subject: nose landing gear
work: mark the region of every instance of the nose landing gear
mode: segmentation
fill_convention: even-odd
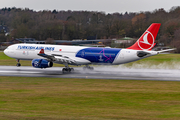
[[[20,61],[18,58],[16,61],[19,62],[15,65],[18,67],[20,67],[21,66]]]

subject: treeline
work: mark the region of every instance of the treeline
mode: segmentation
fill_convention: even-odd
[[[147,28],[150,24],[155,23],[162,23],[157,39],[159,43],[164,43],[165,47],[166,45],[176,47],[180,46],[180,7],[172,7],[168,12],[163,9],[158,9],[151,12],[127,13],[124,14],[120,13],[107,14],[103,12],[85,11],[59,11],[55,10],[51,11],[46,10],[42,11],[34,11],[27,8],[23,9],[13,7],[15,8],[6,8],[0,9],[0,25],[6,25],[11,33],[6,36],[4,32],[0,30],[0,41],[8,41],[14,38],[22,38],[26,37],[30,38],[34,38],[38,40],[45,40],[50,39],[62,40],[85,39],[90,38],[93,36],[97,39],[120,38],[126,36],[134,38],[140,37],[140,36]]]

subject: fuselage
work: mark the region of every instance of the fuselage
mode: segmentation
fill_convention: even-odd
[[[42,50],[40,49],[44,49],[44,52],[48,55],[55,55],[56,58],[61,57],[63,56],[76,61],[77,65],[96,64],[109,64],[114,65],[127,63],[139,60],[144,58],[147,57],[158,54],[156,51],[146,51],[146,52],[150,53],[142,57],[137,56],[137,54],[139,50],[126,49],[114,48],[107,48],[87,47],[77,46],[57,45],[37,44],[15,44],[8,47],[8,48],[4,50],[4,52],[6,55],[15,59],[22,60],[31,60],[39,58],[45,59],[37,54]],[[57,63],[58,63],[58,61],[54,61]]]

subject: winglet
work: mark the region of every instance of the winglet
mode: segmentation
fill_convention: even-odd
[[[44,54],[44,49],[41,49],[39,53],[40,54]]]

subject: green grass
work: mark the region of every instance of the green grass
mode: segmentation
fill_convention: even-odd
[[[120,80],[109,80],[87,79],[75,79],[45,78],[41,78],[9,77],[0,77],[0,119],[9,119],[28,120],[32,120],[36,119],[41,120],[57,120],[61,119],[70,120],[115,120],[120,119],[127,120],[131,119],[136,120],[150,120],[154,119],[158,120],[162,120],[166,119],[171,120],[176,119],[180,119],[180,82],[154,81],[142,81]]]
[[[156,64],[160,63],[165,62],[172,62],[172,61],[176,62],[180,62],[180,54],[157,54],[159,55],[152,56],[141,60],[136,62],[137,63],[143,62],[145,61],[148,62],[146,61],[151,62]]]
[[[157,54],[159,55],[152,56],[148,58],[144,59],[141,60],[143,61],[147,61],[145,60],[149,61],[162,62],[167,61],[165,62],[178,61],[179,63],[180,59],[180,54]]]
[[[122,66],[133,68],[147,68],[162,69],[180,69],[180,54],[160,54],[153,56],[137,61],[125,64]]]
[[[153,120],[151,119],[162,120],[166,119],[169,120],[180,119],[180,82],[154,81],[142,81],[120,80],[109,80],[87,79],[42,78],[12,77],[0,77],[0,119],[5,120],[13,119],[14,120],[36,120],[34,119],[43,120],[57,120],[61,119],[66,120],[118,120],[120,119],[127,120],[131,119],[136,120]],[[165,63],[172,66],[172,62],[179,63],[180,59],[180,54],[163,54],[154,56],[135,62],[124,65],[130,67],[136,64],[149,64],[149,66]],[[15,59],[10,58],[4,55],[4,53],[0,51],[0,65],[15,65],[16,63]],[[21,65],[29,66],[31,65],[31,61],[21,61]]]

